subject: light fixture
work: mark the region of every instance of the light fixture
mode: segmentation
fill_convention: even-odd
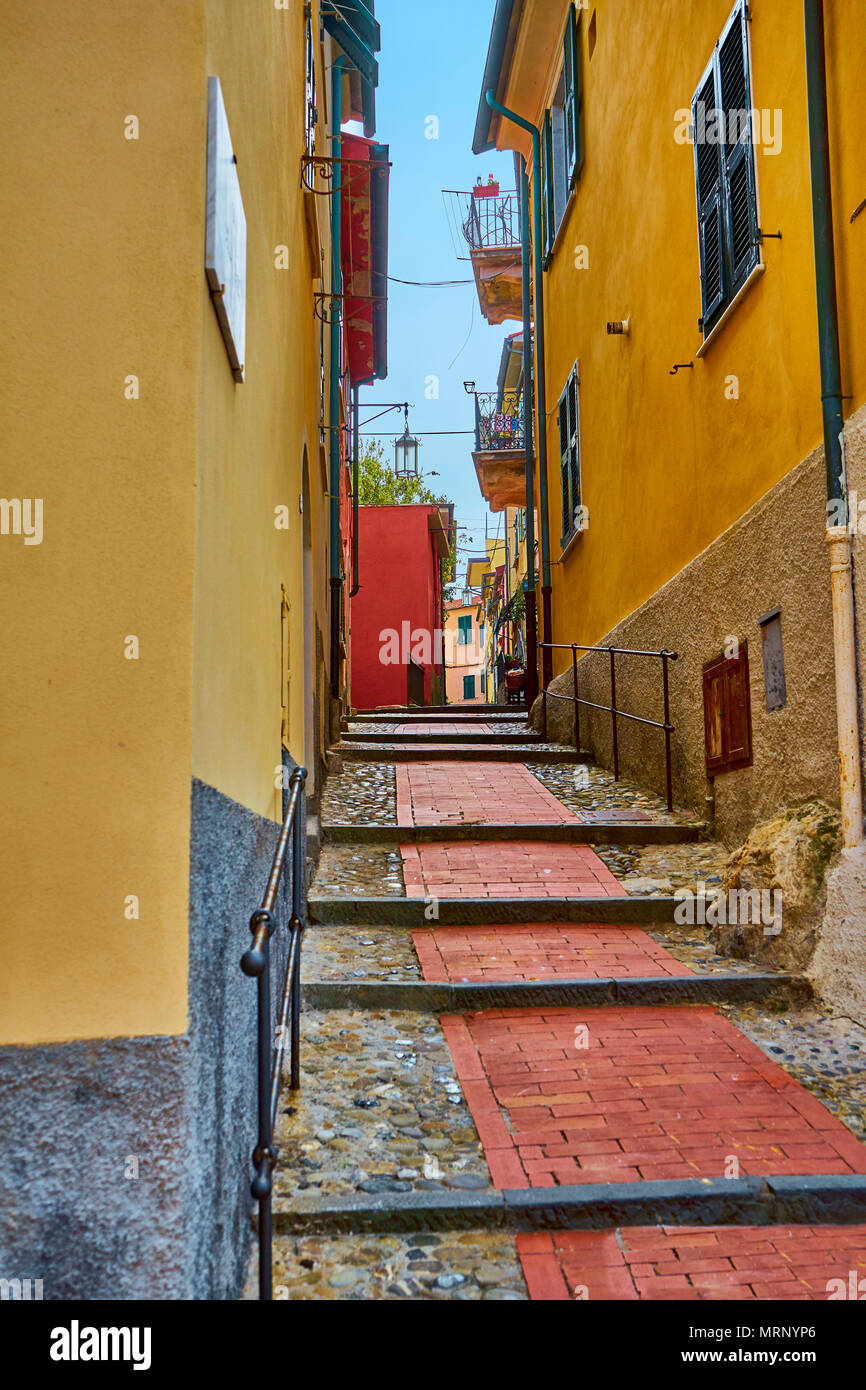
[[[405,427],[403,435],[395,441],[395,473],[397,477],[407,478],[419,476],[419,441],[410,434],[408,418],[408,407],[405,407]]]
[[[473,381],[464,381],[464,389],[467,394],[474,394],[476,389],[476,383]]]

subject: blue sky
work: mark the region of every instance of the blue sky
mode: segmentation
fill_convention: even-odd
[[[456,260],[441,190],[471,188],[479,177],[493,173],[506,189],[514,186],[512,155],[494,153],[475,158],[471,147],[495,0],[438,0],[430,6],[419,0],[378,0],[376,11],[383,32],[377,100],[377,139],[391,146],[389,274],[409,280],[472,279],[470,263]],[[516,323],[492,327],[482,318],[474,285],[443,289],[422,289],[391,283],[389,290],[389,377],[366,390],[361,399],[414,402],[409,421],[414,432],[471,429],[474,422],[473,401],[464,392],[463,381],[475,380],[480,391],[495,389],[503,339],[520,326]],[[490,515],[478,488],[471,456],[472,439],[469,435],[423,439],[421,457],[425,473],[436,469],[440,476],[426,481],[455,501],[459,525],[468,525],[476,543],[483,542],[485,513],[494,536],[501,519]],[[382,435],[391,458],[391,441],[403,429],[397,413],[383,421],[389,433]],[[425,378],[435,374],[441,383],[439,400],[425,400]],[[439,140],[425,139],[427,117],[439,117]]]

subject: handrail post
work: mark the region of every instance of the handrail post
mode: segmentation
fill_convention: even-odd
[[[573,669],[574,722],[574,731],[575,747],[578,754],[580,753],[581,740],[578,689],[577,648],[574,644],[572,647]]]
[[[616,699],[616,681],[615,660],[616,650],[612,645],[609,650],[610,656],[611,702],[614,776],[615,781],[619,782],[619,768],[618,735]]]
[[[673,811],[672,774],[671,737],[669,683],[669,654],[665,650],[662,654],[663,678],[664,717],[667,808],[669,813]]]

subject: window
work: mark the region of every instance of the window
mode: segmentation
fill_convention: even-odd
[[[476,690],[476,679],[474,675],[463,677],[463,696],[464,700],[471,700],[475,698]]]
[[[576,364],[571,373],[558,405],[560,452],[562,520],[562,547],[582,528],[579,435],[578,368]]]
[[[551,108],[546,114],[542,134],[542,168],[544,233],[543,240],[545,264],[549,262],[555,241],[573,190],[581,162],[581,144],[580,139],[582,96],[579,79],[579,59],[578,26],[574,5],[570,5],[564,41],[564,60],[563,69]]]
[[[470,646],[472,641],[472,619],[471,615],[458,617],[458,646]]]
[[[307,156],[311,157],[315,156],[315,141],[318,119],[316,89],[315,45],[313,39],[313,19],[308,15],[306,22],[306,70],[305,93],[306,106],[305,129],[305,143]]]
[[[729,20],[692,102],[692,115],[702,291],[702,328],[706,337],[759,262],[756,179],[752,133],[751,96],[746,5],[740,0]]]
[[[749,665],[747,643],[743,643],[735,657],[720,657],[703,668],[703,682],[706,756],[706,768],[708,777],[752,765],[752,749]]]
[[[759,620],[762,637],[762,651],[764,672],[766,709],[768,713],[783,709],[787,703],[787,696],[781,616],[781,610],[777,608]]]

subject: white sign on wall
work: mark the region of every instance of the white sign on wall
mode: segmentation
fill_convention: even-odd
[[[243,383],[244,377],[246,311],[246,222],[237,169],[219,77],[209,77],[208,82],[208,125],[206,235],[206,274],[235,380]]]

